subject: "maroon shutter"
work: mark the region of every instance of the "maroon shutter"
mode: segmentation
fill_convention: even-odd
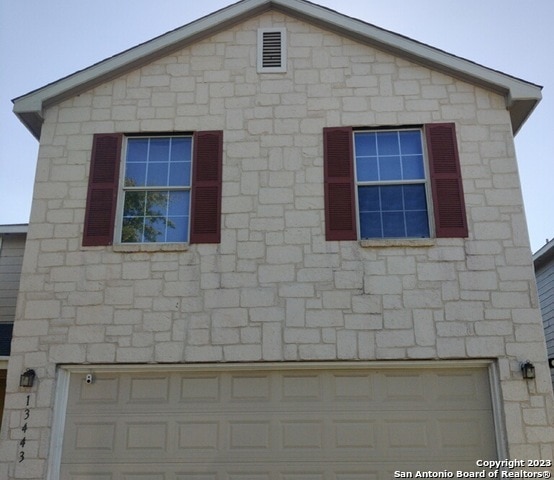
[[[468,237],[468,231],[460,166],[454,123],[446,123],[442,124],[427,124],[425,128],[430,169],[436,233],[436,237]]]
[[[221,210],[222,178],[223,131],[199,131],[194,134],[193,145],[194,152],[191,209],[191,224],[190,243],[220,243]]]
[[[337,127],[335,128],[324,128],[324,165],[325,197],[325,228],[327,240],[357,240],[354,178],[353,171],[353,135],[351,127]]]
[[[113,241],[115,214],[117,201],[119,170],[122,140],[122,134],[94,134],[88,188],[84,225],[83,246],[98,246],[111,245]]]

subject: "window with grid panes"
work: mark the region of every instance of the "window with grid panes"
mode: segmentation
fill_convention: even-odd
[[[421,129],[408,129],[406,130],[354,131],[355,176],[360,239],[376,238],[424,238],[430,236],[426,172]]]
[[[192,136],[164,136],[162,137],[128,137],[126,143],[123,182],[123,192],[120,237],[121,243],[177,242],[187,242],[189,235],[191,183],[192,147]]]

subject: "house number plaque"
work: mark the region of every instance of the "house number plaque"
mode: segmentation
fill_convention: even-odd
[[[25,408],[23,412],[23,425],[21,429],[23,433],[23,436],[19,443],[20,447],[18,458],[19,463],[23,462],[25,459],[26,434],[28,427],[28,422],[30,418],[30,407],[29,409],[30,401],[30,395],[26,395],[26,401]]]

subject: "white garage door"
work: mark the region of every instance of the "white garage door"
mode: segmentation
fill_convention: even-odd
[[[392,479],[394,471],[475,469],[475,460],[497,458],[488,375],[486,368],[452,369],[402,370],[398,369],[308,370],[197,372],[178,371],[147,373],[95,373],[95,382],[87,385],[84,374],[71,374],[61,464],[61,479],[68,480],[350,480]]]

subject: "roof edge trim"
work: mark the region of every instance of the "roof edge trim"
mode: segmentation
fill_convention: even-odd
[[[28,231],[28,224],[0,224],[0,234],[26,234]]]
[[[518,131],[541,99],[541,87],[443,51],[420,42],[304,0],[243,0],[238,2],[102,61],[13,100],[15,113],[38,140],[40,136],[43,108],[116,77],[130,70],[192,42],[221,30],[233,24],[272,8],[293,15],[361,42],[371,44],[391,53],[504,95],[511,118],[514,134]]]

